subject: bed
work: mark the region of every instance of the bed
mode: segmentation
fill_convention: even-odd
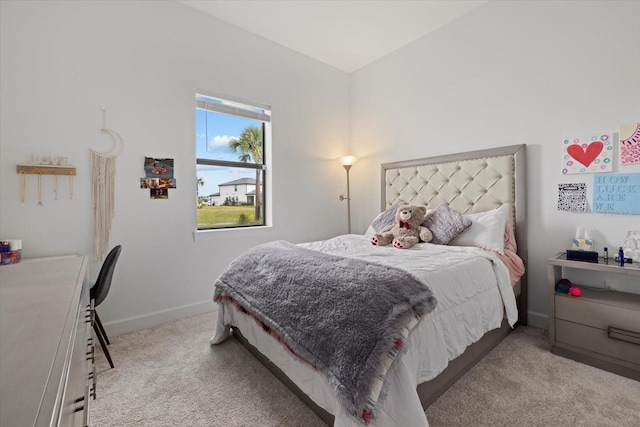
[[[422,427],[428,425],[424,410],[506,336],[518,324],[527,325],[527,290],[526,271],[514,284],[506,267],[493,252],[470,246],[420,244],[408,250],[372,246],[366,234],[341,236],[325,241],[296,245],[307,251],[375,263],[399,266],[428,286],[437,302],[406,335],[403,349],[390,364],[376,392],[379,398],[372,419],[358,419],[336,396],[335,384],[296,351],[292,351],[273,330],[232,300],[217,299],[220,304],[218,327],[211,342],[217,344],[232,336],[238,340],[329,425],[344,427],[363,425],[363,421],[373,426],[397,425]],[[525,266],[527,261],[526,216],[526,148],[524,144],[386,164],[381,165],[381,211],[388,212],[400,201],[438,211],[443,205],[469,217],[499,210],[503,212],[517,242],[517,255]]]

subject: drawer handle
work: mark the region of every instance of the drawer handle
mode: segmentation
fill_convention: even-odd
[[[97,391],[97,375],[96,368],[94,365],[92,372],[92,374],[90,378],[92,379],[92,384],[90,396],[95,400],[96,399]]]
[[[89,361],[89,359],[92,363],[95,363],[95,347],[93,344],[93,338],[91,337],[92,338],[88,338],[87,343],[88,349],[87,347],[86,356],[86,360]]]
[[[637,345],[640,345],[640,333],[632,331],[622,329],[609,326],[607,331],[609,339],[610,338]]]
[[[79,406],[78,407],[77,405],[73,412],[77,412],[84,411],[84,404],[83,404]],[[74,403],[78,404],[83,402],[85,400],[85,396],[82,396],[82,397],[75,399]]]

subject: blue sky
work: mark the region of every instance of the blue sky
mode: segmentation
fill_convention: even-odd
[[[238,138],[244,129],[249,126],[261,126],[261,122],[254,120],[196,109],[196,157],[221,160],[239,161],[240,152],[234,153],[230,150],[228,144],[231,139]],[[246,177],[255,178],[255,170],[251,169],[228,168],[216,166],[209,166],[197,165],[197,176],[206,183],[199,190],[199,195],[204,196],[219,192],[218,184]]]

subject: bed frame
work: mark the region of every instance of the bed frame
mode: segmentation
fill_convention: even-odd
[[[509,214],[508,218],[515,233],[519,255],[527,267],[526,202],[526,146],[523,144],[413,160],[382,164],[381,168],[382,184],[382,211],[399,199],[432,209],[444,201],[461,213],[472,213],[490,210],[504,205]],[[485,334],[480,340],[468,347],[463,354],[450,362],[447,368],[434,379],[418,385],[417,390],[424,409],[432,403],[512,331],[505,318],[501,327]],[[233,335],[282,382],[330,426],[334,423],[334,416],[319,406],[304,393],[275,365],[248,342],[237,328],[233,328]],[[515,287],[519,314],[518,324],[527,325],[527,270]]]

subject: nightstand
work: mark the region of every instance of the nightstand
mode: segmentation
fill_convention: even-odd
[[[593,271],[607,275],[629,275],[638,277],[640,282],[640,265],[633,263],[620,268],[612,259],[606,265],[601,257],[598,263],[567,260],[564,252],[548,259],[548,307],[549,339],[553,353],[634,379],[640,380],[640,295],[631,293],[580,287],[582,293],[580,297],[574,297],[555,291],[555,285],[562,277],[562,269],[566,268]]]

